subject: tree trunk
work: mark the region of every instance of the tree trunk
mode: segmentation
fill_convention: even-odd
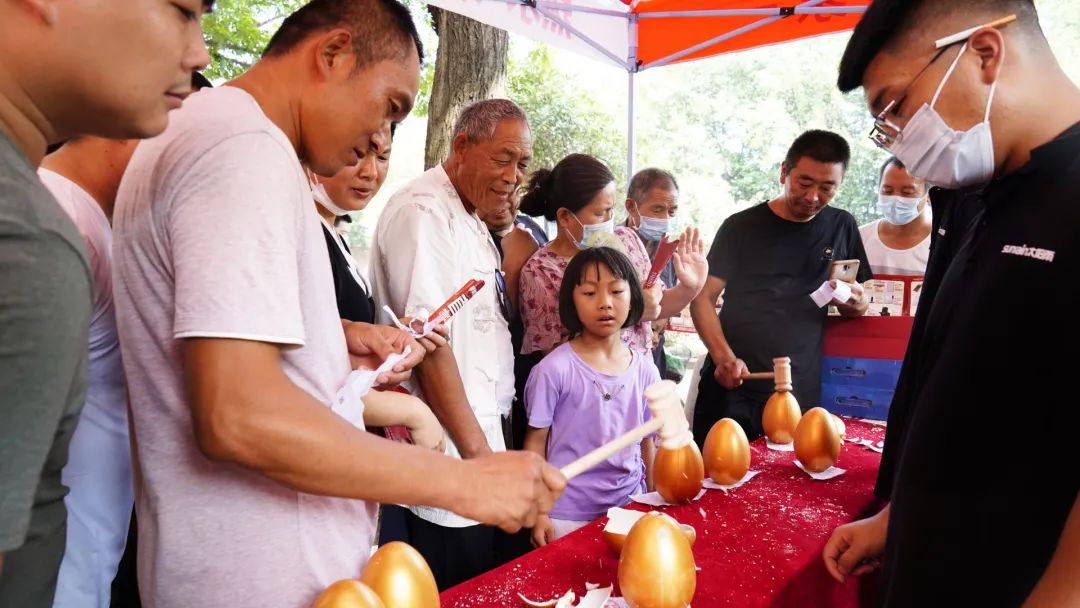
[[[506,83],[506,66],[509,42],[507,33],[450,11],[429,7],[439,42],[429,107],[427,138],[425,154],[425,170],[441,162],[449,155],[451,131],[460,111],[473,102],[505,95]]]

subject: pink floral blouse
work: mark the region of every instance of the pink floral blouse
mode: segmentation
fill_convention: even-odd
[[[549,244],[539,249],[524,265],[520,277],[521,314],[524,326],[524,339],[521,353],[548,352],[567,340],[570,336],[560,320],[558,304],[560,287],[569,260],[552,251]],[[651,267],[649,256],[641,240],[633,230],[621,226],[615,228],[615,232],[623,244],[630,260],[638,271],[640,280],[644,281]],[[650,352],[652,344],[652,331],[650,322],[644,321],[623,331],[623,340],[632,349],[643,352]]]

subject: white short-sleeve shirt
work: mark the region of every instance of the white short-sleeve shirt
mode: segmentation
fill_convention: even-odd
[[[861,226],[860,233],[869,263],[874,274],[883,274],[913,276],[920,276],[925,274],[929,256],[931,239],[929,233],[925,239],[912,248],[901,250],[890,248],[880,239],[879,226],[883,220],[879,219]]]
[[[366,561],[373,538],[374,504],[296,492],[244,467],[207,460],[197,447],[184,386],[182,341],[187,338],[212,337],[268,342],[281,345],[282,367],[292,382],[324,404],[331,404],[350,371],[323,235],[304,172],[289,140],[264,114],[255,99],[241,89],[229,86],[199,92],[172,114],[165,134],[140,144],[122,181],[114,215],[115,300],[124,361],[131,397],[136,463],[140,591],[149,606],[160,608],[239,606],[307,607],[321,589],[338,579],[356,577]]]
[[[468,212],[443,168],[440,164],[427,171],[392,196],[378,221],[372,246],[370,271],[377,307],[387,305],[398,315],[414,316],[421,307],[432,312],[470,279],[483,279],[486,285],[450,321],[451,345],[470,405],[492,451],[505,451],[501,417],[509,413],[515,392],[512,343],[507,321],[500,308],[496,274],[501,267],[501,259],[485,224],[473,213]],[[445,527],[465,527],[478,523],[444,510],[426,507],[410,507],[420,518]],[[447,437],[445,453],[460,458],[457,447]],[[419,386],[409,386],[414,394],[420,394]]]

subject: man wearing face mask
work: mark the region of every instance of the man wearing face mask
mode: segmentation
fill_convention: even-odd
[[[634,229],[643,242],[651,260],[655,258],[658,247],[666,235],[670,234],[677,238],[675,231],[675,216],[678,209],[678,185],[674,175],[667,171],[656,168],[646,168],[636,173],[631,180],[625,204],[628,215],[626,225]],[[656,344],[653,350],[653,357],[661,376],[665,377],[667,369],[665,355],[663,330],[667,324],[667,320],[653,322],[654,340]],[[664,266],[659,277],[665,286],[672,287],[677,283],[673,259]]]
[[[925,273],[929,257],[932,228],[931,212],[928,202],[925,183],[908,172],[903,164],[894,157],[890,157],[882,166],[880,174],[878,210],[882,217],[861,227],[860,233],[874,274],[921,276]]]
[[[826,567],[838,580],[874,569],[883,557],[885,605],[1080,606],[1080,481],[1071,442],[1039,442],[1037,465],[1007,449],[1004,435],[1019,404],[1031,404],[1030,419],[1052,428],[1076,428],[1080,421],[1075,404],[1061,395],[1068,385],[1016,377],[1016,365],[1036,356],[1042,377],[1059,380],[1075,374],[1071,360],[1047,355],[1080,339],[1080,318],[1060,313],[1061,304],[1079,297],[1080,227],[1080,92],[1060,68],[1040,29],[1037,13],[1031,0],[876,0],[854,32],[840,67],[840,89],[864,88],[871,114],[877,117],[875,140],[905,163],[913,175],[946,189],[983,185],[981,209],[944,274],[925,318],[921,341],[907,352],[903,373],[913,374],[909,408],[890,413],[889,428],[903,427],[899,442],[890,431],[884,457],[892,459],[890,505],[876,516],[837,528],[823,552]],[[964,439],[992,445],[990,462],[978,462],[968,441],[956,440],[960,428]],[[1053,292],[1053,299],[1031,299],[1030,293]],[[904,413],[895,426],[893,413]]]
[[[858,282],[851,284],[852,295],[845,301],[832,300],[844,317],[862,316],[869,307],[860,284],[872,277],[855,220],[849,212],[829,206],[843,181],[850,157],[849,144],[840,136],[829,131],[810,130],[795,138],[781,166],[779,179],[784,191],[776,198],[730,216],[719,229],[709,254],[709,276],[704,288],[690,306],[695,325],[710,354],[701,372],[693,423],[695,439],[701,446],[714,423],[725,417],[736,420],[751,439],[761,437],[763,407],[775,388],[771,382],[742,381],[747,372],[772,370],[772,358],[786,356],[792,359],[794,395],[803,409],[818,405],[820,393],[820,361],[827,312],[809,296],[829,278],[833,261],[859,259]],[[718,318],[715,306],[722,293],[725,301]]]

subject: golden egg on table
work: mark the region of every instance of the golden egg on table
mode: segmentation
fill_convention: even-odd
[[[666,515],[654,512],[644,516],[636,523],[627,536],[618,568],[618,581],[624,599],[631,608],[686,608],[690,604],[696,589],[696,569],[689,540],[674,519]]]
[[[846,438],[846,426],[842,419],[838,415],[833,414],[833,422],[838,434],[842,439]]]
[[[704,466],[701,454],[696,444],[691,441],[684,447],[674,450],[659,448],[654,459],[654,478],[656,490],[667,502],[675,504],[691,502],[701,490],[704,478]]]
[[[381,599],[386,608],[438,608],[440,604],[437,585],[431,570],[422,556],[412,547],[406,543],[395,541],[382,546],[370,559],[359,580],[370,587]]]
[[[777,444],[787,444],[793,442],[793,434],[799,423],[802,416],[801,410],[795,396],[789,391],[780,391],[773,394],[767,401],[763,412],[762,423],[764,431],[770,442]]]
[[[807,470],[813,472],[821,472],[832,466],[838,458],[841,446],[841,439],[835,424],[833,415],[821,407],[815,407],[804,414],[794,434],[794,447],[796,456]]]
[[[311,608],[385,608],[384,604],[376,593],[366,585],[356,580],[346,579],[334,583],[325,589],[316,599]]]
[[[743,429],[738,423],[728,417],[718,421],[709,432],[704,443],[704,463],[707,474],[715,482],[722,485],[733,485],[742,479],[749,470],[751,460],[749,442]]]
[[[620,557],[627,535],[605,530],[603,533],[603,537],[608,547],[616,558]],[[695,544],[697,536],[696,529],[687,524],[678,524],[680,529],[686,537],[691,547]]]

